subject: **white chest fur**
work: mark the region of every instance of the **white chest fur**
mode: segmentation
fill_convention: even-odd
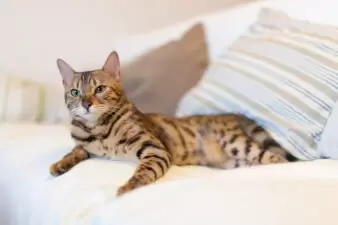
[[[122,161],[129,160],[136,158],[129,154],[125,146],[119,145],[116,144],[118,140],[114,138],[110,137],[103,140],[97,140],[84,144],[82,144],[85,149],[90,153],[94,155],[103,157],[108,158],[114,160],[124,160]]]
[[[74,139],[77,145],[81,145],[85,150],[94,155],[99,156],[105,157],[116,160],[121,159],[130,158],[130,156],[127,151],[126,146],[117,144],[119,140],[117,137],[115,137],[111,134],[104,138],[100,138],[100,134],[108,132],[102,127],[98,127],[94,129],[93,129],[91,133],[89,133],[78,127],[74,126],[72,128],[72,133],[79,137],[86,138],[84,137],[92,136],[97,137],[93,139],[95,140],[89,141],[81,141]]]

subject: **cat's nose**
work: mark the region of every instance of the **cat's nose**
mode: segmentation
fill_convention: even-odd
[[[83,99],[82,102],[82,106],[88,111],[91,105],[93,104],[90,99]]]

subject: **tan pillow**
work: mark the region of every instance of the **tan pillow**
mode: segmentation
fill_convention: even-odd
[[[164,45],[141,56],[135,61],[129,64],[121,69],[123,83],[129,99],[143,112],[151,112],[162,113],[170,115],[174,115],[177,103],[183,94],[196,84],[203,74],[208,64],[208,52],[204,32],[204,27],[200,24],[196,24],[185,33],[181,39],[172,41]]]

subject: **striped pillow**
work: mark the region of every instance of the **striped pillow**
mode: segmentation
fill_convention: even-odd
[[[223,52],[218,59],[211,63],[200,82],[181,99],[177,111],[178,116],[209,113],[234,112],[243,113],[259,122],[285,147],[295,156],[305,160],[309,160],[322,157],[324,153],[317,151],[317,146],[321,139],[322,133],[338,98],[338,28],[326,25],[312,24],[307,21],[296,20],[289,18],[286,14],[270,9],[262,9],[257,20],[242,37],[235,41],[231,47]]]

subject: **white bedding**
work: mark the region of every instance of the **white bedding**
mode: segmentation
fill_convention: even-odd
[[[94,215],[99,206],[113,200],[118,186],[123,184],[132,174],[136,165],[124,162],[114,162],[102,159],[94,159],[83,162],[64,175],[54,179],[49,174],[49,165],[59,159],[72,148],[72,144],[67,127],[59,125],[41,125],[27,124],[25,125],[0,125],[0,137],[3,141],[0,148],[1,153],[0,162],[0,184],[6,184],[1,186],[0,199],[6,199],[0,201],[1,208],[0,215],[5,222],[0,221],[2,225],[7,225],[11,224],[4,219],[11,219],[14,224],[35,225],[44,224],[48,225],[59,224],[73,224],[78,219]],[[212,170],[208,168],[200,168],[187,167],[183,168],[173,168],[163,180],[170,180],[211,174]],[[8,201],[15,204],[8,206]]]
[[[338,224],[336,204],[338,200],[337,187],[338,189],[337,163],[330,161],[304,164],[298,164],[280,167],[270,167],[259,170],[240,170],[236,173],[227,172],[210,176],[176,182],[170,182],[140,190],[110,204],[90,220],[91,224],[153,225],[203,225],[207,224],[218,225],[334,225]],[[307,176],[311,171],[317,175]],[[270,169],[275,173],[267,173]]]
[[[115,224],[155,224],[161,214],[150,215],[146,213],[139,213],[150,206],[152,212],[168,212],[182,205],[174,201],[187,201],[187,194],[199,194],[198,198],[217,198],[216,194],[221,192],[220,199],[231,196],[240,195],[246,191],[243,187],[251,188],[250,196],[254,194],[274,192],[282,193],[280,184],[284,189],[284,196],[298,196],[289,189],[293,186],[305,185],[304,190],[311,191],[307,194],[315,195],[313,189],[308,189],[308,185],[315,187],[324,182],[331,182],[329,188],[333,185],[338,189],[338,163],[334,161],[322,161],[273,166],[269,166],[229,171],[215,170],[199,167],[173,167],[164,179],[159,181],[160,185],[154,185],[134,193],[118,201],[114,201],[116,188],[125,182],[133,172],[136,165],[124,162],[116,162],[100,159],[92,159],[81,163],[69,172],[57,178],[50,177],[48,169],[50,164],[67,152],[72,146],[67,127],[59,125],[2,125],[0,131],[0,138],[7,141],[1,144],[0,168],[2,189],[0,193],[1,217],[0,224],[7,225],[13,224],[36,225],[44,224],[52,225],[95,224],[102,225]],[[226,210],[234,209],[226,202],[214,202],[216,209],[220,207]],[[167,214],[163,214],[167,222],[174,219]],[[331,192],[331,198],[337,198],[337,193]],[[241,188],[241,192],[233,192],[237,188]],[[207,206],[205,202],[196,208]],[[318,194],[323,194],[321,189],[317,189]],[[265,185],[270,188],[262,190]],[[163,182],[173,180],[177,182]],[[192,193],[191,185],[195,189]],[[140,223],[143,219],[147,223]],[[151,223],[150,218],[155,220]],[[150,204],[151,200],[156,202]],[[259,202],[253,205],[258,206]]]

